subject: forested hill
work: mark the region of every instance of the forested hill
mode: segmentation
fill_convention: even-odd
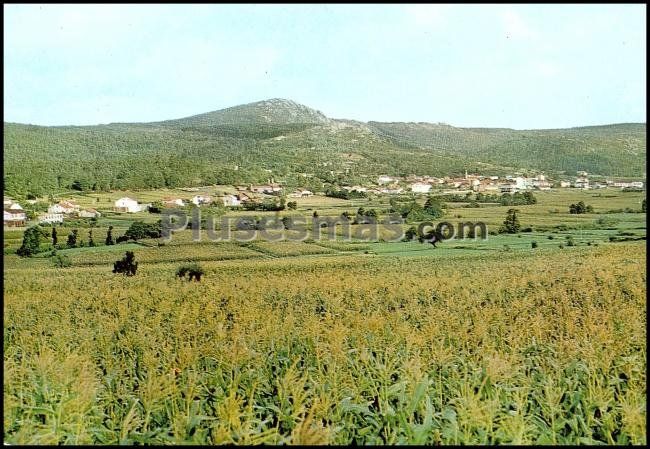
[[[473,128],[460,128],[442,124],[361,122],[331,119],[317,111],[289,100],[272,99],[175,120],[147,123],[118,123],[94,126],[45,127],[4,122],[4,194],[19,196],[29,193],[40,195],[71,188],[87,190],[130,189],[263,182],[271,178],[289,185],[317,188],[328,182],[363,182],[366,176],[418,174],[439,176],[459,174],[466,170],[489,174],[505,174],[517,170],[543,170],[550,174],[563,172],[570,175],[581,169],[596,174],[619,176],[641,176],[645,171],[646,143],[645,124],[624,124],[552,130],[524,130]]]

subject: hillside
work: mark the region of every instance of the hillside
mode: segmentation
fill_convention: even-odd
[[[411,173],[442,176],[462,173],[466,170],[502,174],[517,170],[543,170],[550,174],[562,172],[569,174],[581,169],[596,174],[619,176],[641,176],[645,170],[646,137],[644,124],[625,124],[554,130],[529,130],[462,128],[439,124],[362,122],[330,119],[320,112],[289,100],[271,99],[174,120],[148,123],[116,123],[94,126],[45,127],[4,122],[4,192],[9,195],[44,194],[73,187],[85,190],[172,187],[197,185],[263,182],[272,177],[289,185],[306,185],[319,189],[324,183],[357,182],[378,174],[402,175]],[[307,179],[301,173],[314,174]]]

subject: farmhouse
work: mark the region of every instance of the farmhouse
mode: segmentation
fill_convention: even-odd
[[[632,182],[613,182],[612,185],[613,187],[628,188],[643,188],[643,184],[644,185],[642,181],[634,181]]]
[[[231,207],[240,206],[241,202],[238,196],[239,195],[235,195],[229,194],[228,195],[224,195],[222,198],[223,204],[224,206]]]
[[[271,194],[279,192],[283,189],[282,188],[281,186],[277,184],[269,184],[267,185],[253,185],[249,186],[249,190],[252,192],[258,193]]]
[[[48,213],[53,214],[71,214],[78,213],[80,209],[79,205],[73,202],[63,200],[58,203],[48,207]]]
[[[118,212],[123,212],[134,213],[139,212],[143,210],[142,206],[135,200],[127,197],[123,197],[115,201],[114,206],[114,210]]]
[[[431,184],[422,182],[417,182],[410,185],[411,190],[416,193],[428,193],[431,189],[432,188]]]
[[[308,190],[299,189],[293,193],[288,195],[289,197],[294,198],[308,197],[313,196],[313,192],[312,192]]]
[[[39,215],[38,220],[39,224],[44,224],[63,223],[64,219],[64,215],[60,213],[47,213]]]
[[[384,175],[378,177],[377,183],[380,185],[388,184],[393,182],[397,180],[396,179],[392,177]]]
[[[202,204],[208,204],[212,203],[213,200],[211,196],[207,195],[195,195],[191,200],[191,202],[197,206],[199,206]]]
[[[588,178],[584,177],[578,177],[574,182],[574,187],[576,188],[589,189],[590,187]]]
[[[178,206],[182,207],[186,205],[183,199],[179,198],[171,198],[167,197],[169,198],[164,198],[162,201],[163,206],[168,207],[174,207]]]
[[[17,203],[12,203],[12,204],[4,206],[4,211],[3,215],[4,219],[4,225],[12,227],[25,226],[26,222],[26,215],[21,206]]]

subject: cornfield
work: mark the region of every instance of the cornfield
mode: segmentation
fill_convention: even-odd
[[[175,263],[146,263],[144,257],[136,277],[117,276],[103,266],[77,266],[67,269],[4,266],[4,439],[11,444],[227,444],[646,444],[646,280],[644,243],[626,242],[595,248],[541,249],[534,253],[502,252],[483,255],[436,257],[333,255],[322,257],[202,261],[206,273],[201,282],[184,282],[174,278]],[[295,249],[284,245],[275,250],[288,255]]]

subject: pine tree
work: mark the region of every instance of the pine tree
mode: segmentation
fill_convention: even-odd
[[[58,241],[57,235],[57,231],[55,227],[52,227],[51,238],[52,236],[52,245],[55,246],[57,245]]]
[[[114,245],[115,243],[115,242],[112,235],[113,226],[109,226],[107,233],[107,236],[105,242],[106,245]]]
[[[91,228],[88,233],[88,246],[93,247],[95,246],[95,243],[93,239],[93,231]]]
[[[518,210],[516,209],[509,209],[507,212],[506,218],[503,223],[503,229],[502,227],[503,232],[508,233],[518,233],[521,227],[517,214]]]

